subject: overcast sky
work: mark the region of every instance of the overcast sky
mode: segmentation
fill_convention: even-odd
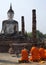
[[[24,16],[25,18],[25,29],[27,32],[31,32],[32,30],[32,9],[36,9],[37,21],[37,30],[39,30],[44,33],[46,33],[46,0],[0,0],[0,32],[2,28],[2,21],[6,19],[7,19],[7,11],[9,10],[10,4],[11,3],[12,3],[12,7],[15,13],[14,15],[14,19],[18,21],[19,25],[19,30],[21,30],[21,16]]]

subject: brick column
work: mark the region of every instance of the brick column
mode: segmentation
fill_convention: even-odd
[[[36,44],[37,43],[36,34],[36,10],[34,8],[32,11],[32,33],[33,43]]]
[[[21,17],[22,25],[22,31],[21,29],[23,35],[25,33],[25,29],[24,20],[24,16]]]

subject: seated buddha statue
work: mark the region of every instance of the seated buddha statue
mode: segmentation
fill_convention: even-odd
[[[12,5],[10,5],[10,8],[7,13],[8,19],[9,20],[4,20],[2,24],[2,30],[4,33],[5,34],[11,34],[19,32],[18,31],[18,22],[15,20],[13,20],[14,15],[14,11],[12,9]]]

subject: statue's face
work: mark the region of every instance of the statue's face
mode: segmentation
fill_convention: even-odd
[[[13,13],[8,13],[8,17],[9,19],[13,19],[14,15]]]

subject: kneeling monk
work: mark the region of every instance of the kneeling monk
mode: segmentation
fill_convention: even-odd
[[[21,52],[21,59],[19,59],[23,62],[24,60],[25,62],[28,61],[28,51],[25,49],[24,48]]]
[[[46,48],[45,51],[45,55],[44,59],[46,59]]]
[[[46,59],[46,50],[43,48],[39,48],[39,51],[41,59]]]
[[[30,52],[31,54],[30,59],[29,57],[29,61],[39,61],[40,60],[40,56],[39,51],[37,47],[32,47]]]

